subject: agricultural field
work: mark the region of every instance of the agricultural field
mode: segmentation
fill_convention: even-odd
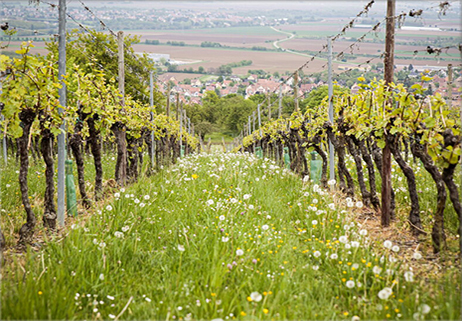
[[[299,51],[318,52],[326,43],[326,37],[338,33],[346,21],[328,20],[327,21],[280,26],[274,29],[268,26],[197,29],[179,30],[126,30],[126,34],[139,35],[143,44],[147,40],[159,40],[161,45],[149,45],[139,44],[134,46],[135,50],[139,52],[169,54],[172,59],[182,61],[196,61],[185,66],[195,68],[202,65],[205,69],[216,68],[227,63],[245,60],[253,60],[253,65],[234,69],[234,74],[245,75],[249,69],[261,69],[271,73],[276,72],[282,72],[295,69],[306,61],[311,56],[304,54],[296,54],[289,52],[277,52],[272,42],[288,39],[288,34],[274,30],[279,29],[285,32],[295,32],[295,38],[278,43],[281,48]],[[443,52],[438,59],[429,55],[425,52],[421,52],[415,57],[422,57],[427,59],[415,59],[414,50],[424,50],[428,44],[444,39],[455,44],[460,37],[460,32],[452,31],[420,31],[398,30],[396,37],[396,53],[395,64],[403,65],[428,66],[436,66],[442,62],[451,62],[457,64],[460,59],[457,48],[452,48]],[[358,28],[352,28],[345,36],[334,43],[333,48],[334,55],[342,51],[346,53],[358,55],[356,59],[350,59],[346,62],[339,62],[333,66],[336,71],[339,64],[352,66],[370,59],[372,55],[376,57],[375,63],[380,62],[379,56],[384,50],[384,33],[383,28],[377,35],[373,33],[367,36],[366,40],[375,42],[358,43],[352,52],[347,48],[359,37],[365,33],[368,29]],[[309,65],[309,72],[324,71],[326,59],[318,58]],[[204,42],[212,42],[220,44],[226,48],[209,48],[199,46]],[[42,42],[38,42],[32,52],[45,54],[46,50]],[[185,46],[178,46],[166,45],[167,41],[185,42]],[[19,48],[20,42],[11,42],[11,49]],[[423,41],[427,44],[412,45],[406,44],[415,41]],[[261,47],[271,51],[255,51],[251,47]]]

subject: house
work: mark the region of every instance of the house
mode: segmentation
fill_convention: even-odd
[[[193,80],[191,81],[191,85],[195,87],[200,87],[202,86],[202,82],[198,79]]]

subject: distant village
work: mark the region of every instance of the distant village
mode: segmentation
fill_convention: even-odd
[[[270,93],[285,95],[293,94],[293,81],[292,77],[279,88],[279,87],[289,76],[276,77],[272,76],[261,76],[254,74],[250,74],[245,77],[240,77],[235,75],[224,77],[225,76],[202,81],[197,78],[186,81],[187,83],[177,80],[173,74],[163,74],[158,77],[162,82],[171,84],[171,95],[178,96],[181,102],[189,104],[202,104],[202,98],[208,91],[212,91],[223,97],[232,94],[242,95],[247,99],[256,94],[262,94],[266,95]],[[440,71],[433,75],[433,79],[429,82],[423,84],[425,89],[431,87],[430,92],[433,94],[439,93],[442,97],[447,98],[448,94],[448,77],[445,71]],[[298,95],[305,97],[314,89],[327,83],[321,80],[316,82],[316,78],[312,77],[308,77],[303,83],[298,84]],[[454,74],[457,75],[453,81],[452,99],[454,105],[462,105],[461,94],[456,84],[462,83],[462,77],[459,72]],[[414,79],[413,83],[420,83],[420,73],[425,70],[421,67],[410,70],[408,75]],[[357,93],[360,88],[356,82],[349,88],[352,94]],[[159,90],[165,93],[166,89],[159,83]]]

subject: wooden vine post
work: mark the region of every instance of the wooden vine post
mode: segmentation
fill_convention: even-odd
[[[299,111],[298,96],[298,70],[297,70],[294,75],[294,96],[295,112],[297,112]]]
[[[122,186],[126,185],[127,177],[127,154],[126,133],[124,124],[119,121],[113,125],[112,129],[116,138],[117,146],[117,157],[115,173],[117,183]],[[121,108],[121,114],[125,114],[125,88],[124,84],[125,80],[124,63],[124,39],[123,32],[119,30],[118,35],[118,74],[119,82],[118,80],[119,91],[121,96],[120,100]]]
[[[453,73],[452,64],[448,64],[448,78],[447,85],[448,95],[447,104],[450,110],[452,107],[452,99],[453,81]]]
[[[394,42],[395,20],[394,16],[395,14],[395,0],[387,0],[386,36],[385,43],[384,74],[385,84],[388,88],[393,81],[394,65]],[[382,171],[381,175],[382,179],[382,188],[381,192],[382,204],[381,223],[383,227],[389,226],[391,217],[391,152],[388,140],[386,140],[385,146],[382,152]],[[388,108],[386,103],[384,108]],[[388,104],[391,105],[392,101]],[[385,133],[386,138],[387,133]]]
[[[176,92],[176,120],[179,120],[179,116],[178,116],[180,111],[180,107],[179,92]]]
[[[166,110],[166,114],[168,118],[170,114],[170,96],[171,86],[169,82],[167,89],[167,97]]]

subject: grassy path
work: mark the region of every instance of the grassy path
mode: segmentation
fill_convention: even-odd
[[[96,320],[127,319],[158,319],[177,320],[210,319],[280,320],[287,319],[341,319],[348,320],[371,319],[458,319],[460,308],[460,274],[457,268],[448,269],[437,276],[427,275],[409,267],[400,257],[401,248],[369,238],[370,233],[351,219],[355,210],[363,205],[353,201],[345,202],[267,161],[258,160],[249,155],[215,154],[211,155],[194,155],[181,160],[178,164],[119,192],[91,217],[77,222],[69,229],[67,237],[59,241],[50,241],[42,252],[29,252],[4,268],[1,287],[2,319],[92,319]],[[413,262],[421,260],[419,252],[415,252]]]

